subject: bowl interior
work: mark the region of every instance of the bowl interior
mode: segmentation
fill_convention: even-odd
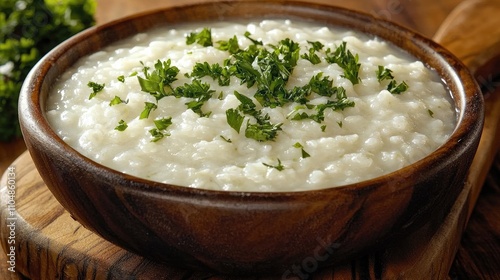
[[[91,54],[112,43],[131,36],[157,27],[196,22],[231,21],[243,21],[247,19],[281,18],[286,19],[295,19],[356,30],[388,41],[422,61],[429,67],[437,71],[448,88],[455,103],[457,114],[457,128],[449,140],[434,153],[411,166],[381,177],[374,180],[388,180],[388,177],[400,176],[409,170],[415,171],[434,159],[452,156],[450,152],[456,144],[463,140],[467,130],[458,128],[465,127],[473,127],[481,106],[475,83],[465,72],[465,67],[455,58],[440,46],[428,39],[396,25],[373,17],[344,9],[299,2],[293,3],[278,1],[260,2],[247,1],[243,2],[220,2],[178,7],[135,15],[87,30],[68,40],[55,49],[44,58],[37,67],[37,73],[33,73],[38,83],[27,85],[28,90],[37,93],[32,96],[32,103],[27,104],[32,114],[26,117],[25,125],[29,124],[29,119],[36,119],[40,130],[40,135],[47,135],[67,152],[78,153],[66,145],[51,129],[45,118],[45,101],[53,81],[83,56]],[[99,166],[112,173],[116,171]],[[364,183],[357,183],[356,188]]]

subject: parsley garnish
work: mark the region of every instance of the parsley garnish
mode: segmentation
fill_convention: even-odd
[[[388,84],[387,89],[390,93],[395,94],[400,94],[407,90],[408,88],[408,86],[404,81],[398,84],[397,83],[395,80],[390,80],[392,81]]]
[[[237,132],[239,133],[241,126],[244,120],[244,117],[240,115],[239,111],[236,109],[230,109],[226,110],[226,115],[227,121],[231,128],[232,128]]]
[[[120,98],[119,96],[116,96],[110,101],[109,106],[117,105],[122,103],[127,104],[128,102],[128,100],[125,101]]]
[[[178,68],[174,66],[171,66],[171,60],[169,60],[162,62],[159,59],[154,65],[154,70],[149,73],[149,67],[144,66],[143,69],[144,78],[137,76],[142,91],[149,93],[156,98],[157,101],[161,99],[166,96],[170,95],[173,90],[171,83],[177,80],[176,76],[179,72]]]
[[[239,46],[237,37],[236,36],[234,36],[227,41],[221,41],[223,40],[216,42],[220,45],[217,48],[224,51],[228,51],[230,54],[234,54],[240,52],[241,50]]]
[[[431,117],[433,118],[434,114],[434,112],[432,110],[428,109],[428,111],[427,109],[428,113],[430,116]]]
[[[345,74],[341,76],[351,81],[353,85],[358,84],[360,80],[359,75],[359,70],[361,65],[358,62],[359,58],[357,54],[353,55],[349,49],[348,51],[345,40],[340,46],[338,46],[336,50],[332,53],[329,48],[326,52],[326,56],[327,54],[326,60],[330,63],[335,63],[343,69],[344,73]]]
[[[283,171],[284,169],[284,167],[281,162],[279,158],[276,160],[278,160],[278,164],[277,165],[273,165],[265,163],[261,163],[265,166],[271,168],[277,169],[279,171]]]
[[[125,80],[125,79],[124,75],[121,75],[117,77],[117,80],[123,83]]]
[[[310,153],[309,155],[304,149],[303,145],[298,142],[293,145],[296,148],[300,148],[301,150],[301,156],[302,158],[306,158],[310,157]]]
[[[149,102],[145,102],[145,106],[143,111],[141,113],[139,119],[147,119],[152,111],[156,109],[157,109],[157,105],[153,103]]]
[[[230,81],[230,73],[227,67],[222,67],[217,63],[211,65],[207,62],[199,63],[198,61],[195,65],[190,75],[186,75],[189,77],[201,78],[207,76],[211,77],[214,80],[218,80],[218,84],[221,86],[228,86]]]
[[[271,124],[269,115],[262,115],[262,112],[256,109],[256,106],[251,99],[235,91],[234,94],[241,103],[237,109],[230,109],[226,111],[226,115],[229,125],[239,133],[244,117],[239,114],[241,113],[255,117],[256,123],[250,123],[250,120],[247,121],[245,132],[245,137],[260,141],[258,142],[273,140],[277,137],[277,132],[281,130],[282,124]]]
[[[320,57],[316,54],[316,52],[321,50],[324,46],[323,44],[318,41],[314,42],[308,41],[308,43],[312,45],[312,48],[309,49],[308,53],[305,53],[301,55],[301,58],[305,59],[309,61],[313,64],[315,65],[320,63],[321,61]]]
[[[378,68],[377,72],[376,70],[376,75],[379,82],[380,82],[386,79],[389,80],[395,79],[394,78],[392,74],[392,70],[389,69],[379,65]]]
[[[186,103],[187,107],[202,117],[206,117],[210,115],[210,112],[206,113],[202,112],[201,108],[206,101],[210,99],[215,91],[210,89],[210,84],[204,83],[197,79],[194,79],[190,84],[186,83],[182,86],[180,86],[174,89],[173,95],[178,98],[183,97],[195,99]]]
[[[213,46],[211,31],[211,30],[207,28],[203,28],[200,32],[191,32],[186,38],[186,44],[189,45],[196,43],[204,47]]]
[[[150,142],[156,142],[160,140],[166,136],[170,136],[170,133],[167,132],[168,127],[172,124],[171,118],[160,118],[162,119],[158,119],[154,120],[155,128],[149,130],[149,132],[153,138]]]
[[[172,120],[170,116],[169,118],[163,118],[154,120],[154,123],[157,129],[161,130],[165,130],[172,124]]]
[[[224,135],[220,135],[220,138],[224,140],[224,141],[228,143],[232,143],[232,140],[223,136]]]
[[[118,131],[123,131],[128,127],[127,123],[123,120],[120,120],[118,124],[114,129]]]
[[[89,100],[96,96],[96,95],[104,89],[105,85],[106,84],[99,84],[95,82],[91,81],[89,81],[87,85],[87,86],[91,88],[93,92],[90,94],[89,99]]]
[[[281,130],[282,123],[277,124],[273,124],[268,121],[260,122],[254,124],[250,124],[248,120],[247,125],[245,132],[245,136],[252,139],[256,140],[260,142],[273,140],[277,137],[277,132]]]
[[[245,37],[251,41],[253,41],[251,42],[255,45],[263,45],[262,41],[258,40],[256,40],[250,37],[250,35],[253,35],[249,32],[247,30],[244,34]]]

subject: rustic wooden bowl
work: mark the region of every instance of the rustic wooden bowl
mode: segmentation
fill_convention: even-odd
[[[296,267],[308,269],[344,261],[415,229],[428,222],[439,224],[460,191],[480,138],[483,121],[483,99],[477,84],[464,65],[439,45],[421,36],[391,23],[349,10],[320,5],[285,1],[236,2],[198,4],[166,9],[138,15],[87,30],[63,43],[46,56],[31,72],[22,89],[20,100],[20,119],[25,140],[34,162],[45,182],[58,200],[77,221],[109,241],[146,257],[186,267],[215,270],[224,273],[281,273]],[[50,88],[56,78],[80,58],[96,51],[113,42],[160,25],[172,25],[185,22],[260,18],[264,16],[312,20],[327,25],[346,27],[378,36],[404,49],[437,71],[449,88],[455,102],[457,112],[457,126],[449,140],[429,156],[407,167],[387,175],[355,184],[321,190],[280,193],[228,192],[201,190],[153,182],[120,173],[89,160],[62,141],[51,128],[45,117],[45,103]]]

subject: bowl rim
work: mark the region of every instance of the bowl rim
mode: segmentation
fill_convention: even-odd
[[[23,83],[19,101],[19,114],[23,135],[36,135],[37,140],[78,161],[82,169],[101,170],[109,177],[118,182],[131,181],[135,184],[114,185],[115,188],[128,188],[132,191],[146,190],[151,193],[162,193],[167,192],[190,196],[217,196],[223,198],[237,198],[250,196],[261,199],[292,198],[303,196],[315,196],[340,191],[357,191],[383,186],[385,182],[403,180],[407,174],[423,171],[431,163],[442,165],[444,160],[459,157],[481,132],[484,119],[483,96],[475,80],[464,64],[456,57],[439,44],[418,33],[391,21],[375,17],[369,14],[336,6],[298,1],[273,0],[264,2],[256,0],[244,1],[228,1],[204,2],[156,9],[135,14],[111,21],[107,23],[89,28],[77,34],[60,44],[43,57],[33,68]],[[292,191],[262,192],[258,191],[227,191],[187,187],[171,184],[158,182],[124,173],[101,164],[85,156],[65,142],[52,128],[45,116],[45,99],[42,95],[46,77],[54,70],[59,71],[57,63],[65,53],[82,42],[119,27],[154,15],[165,14],[183,9],[201,8],[224,4],[229,5],[284,5],[293,9],[303,9],[329,16],[334,15],[350,24],[362,21],[366,22],[366,27],[355,31],[379,37],[408,52],[409,51],[401,46],[402,42],[397,42],[388,39],[389,33],[397,33],[417,46],[422,53],[430,53],[445,67],[441,72],[435,69],[451,94],[450,83],[456,92],[452,97],[457,114],[455,128],[447,141],[430,154],[411,164],[392,172],[370,179],[355,183],[319,189]],[[272,19],[285,14],[270,14]],[[157,25],[168,27],[168,23],[161,23]],[[201,20],[189,20],[188,22],[204,22]],[[105,46],[120,39],[118,39],[103,44]],[[78,56],[76,60],[93,52]],[[416,53],[409,53],[421,60]],[[124,37],[129,37],[137,33],[131,33]],[[66,71],[65,67],[57,76]],[[428,61],[422,61],[428,67]],[[459,101],[453,96],[460,96]],[[302,19],[294,16],[290,18]],[[322,23],[314,20],[311,22]],[[68,67],[75,63],[74,60]],[[467,108],[467,113],[462,108]],[[145,29],[153,29],[154,26]],[[260,17],[249,17],[256,19]],[[474,133],[475,129],[480,131]]]

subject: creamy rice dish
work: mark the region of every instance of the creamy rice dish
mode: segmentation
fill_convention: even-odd
[[[380,39],[349,31],[286,20],[265,20],[251,23],[216,23],[205,26],[180,26],[174,29],[158,29],[123,40],[80,60],[60,78],[53,88],[47,103],[47,118],[58,135],[71,146],[92,160],[122,172],[151,180],[196,188],[235,191],[277,192],[311,190],[354,183],[392,172],[421,159],[436,149],[448,139],[455,126],[455,113],[449,93],[436,73],[414,58]]]

